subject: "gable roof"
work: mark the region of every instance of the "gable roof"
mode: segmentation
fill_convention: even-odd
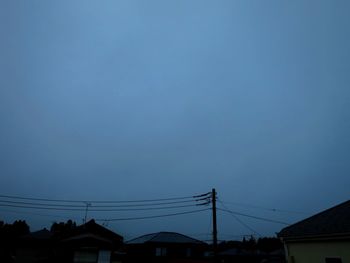
[[[279,237],[284,238],[297,238],[312,237],[319,236],[350,235],[350,200],[345,202],[321,212],[317,214],[285,228],[281,230],[278,234]]]
[[[92,219],[86,223],[77,227],[72,232],[73,235],[79,235],[89,233],[93,234],[102,235],[109,238],[120,241],[123,241],[123,237],[114,232],[110,230],[105,227],[98,224]]]
[[[112,244],[112,241],[108,239],[89,233],[85,233],[87,234],[83,234],[70,237],[63,240],[61,241],[64,242],[78,241],[85,240],[95,240],[108,244]]]
[[[126,243],[131,244],[135,244],[154,243],[172,243],[193,244],[205,244],[205,243],[201,241],[181,234],[173,232],[157,232],[159,233],[147,234],[131,240]]]
[[[58,240],[64,241],[71,240],[75,240],[79,239],[78,237],[82,238],[83,240],[87,236],[91,237],[95,237],[100,236],[98,237],[104,238],[116,243],[122,243],[124,238],[120,235],[110,230],[103,226],[98,224],[92,219],[91,220],[79,226],[74,227],[70,229],[67,229],[63,231],[55,233],[54,237]]]

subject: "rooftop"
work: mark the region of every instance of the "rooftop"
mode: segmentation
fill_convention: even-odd
[[[350,200],[345,202],[328,209],[283,229],[278,233],[278,236],[284,238],[297,238],[308,237],[336,235],[343,235],[350,234]]]
[[[205,244],[204,242],[195,239],[178,233],[172,232],[159,232],[157,233],[149,234],[133,239],[126,243],[131,244],[135,244],[154,243],[175,243],[196,244]]]

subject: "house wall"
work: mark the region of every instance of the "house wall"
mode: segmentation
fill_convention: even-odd
[[[288,263],[326,263],[326,258],[341,258],[342,263],[350,262],[350,240],[346,241],[335,241],[319,242],[315,241],[311,242],[291,242],[285,244],[288,255]]]

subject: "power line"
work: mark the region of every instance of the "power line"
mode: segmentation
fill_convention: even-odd
[[[188,207],[197,207],[197,205],[182,205],[180,206],[176,206],[160,207],[142,208],[135,208],[117,209],[102,210],[100,209],[91,209],[88,211],[141,211],[156,210],[173,209],[183,208]]]
[[[210,204],[206,196],[209,194],[203,194],[194,196],[167,198],[136,200],[112,201],[113,200],[97,201],[93,201],[89,202],[80,200],[68,200],[58,199],[36,198],[4,195],[0,195],[0,207],[6,207],[41,210],[67,211],[78,212],[85,212],[85,222],[86,220],[87,209],[90,212],[102,212],[125,211],[140,211],[167,210],[202,206]],[[186,211],[182,211],[174,213],[169,213],[135,217],[110,218],[102,219],[94,219],[97,221],[101,221],[106,223],[114,221],[119,221],[142,220],[158,218],[170,217],[203,212],[209,210],[208,208]],[[49,215],[45,215],[27,212],[27,214],[52,217]]]
[[[28,205],[44,206],[47,207],[72,207],[81,208],[86,206],[84,205],[73,205],[65,204],[67,205],[59,204],[45,204],[41,203],[25,202],[16,201],[6,200],[0,200],[0,203],[10,204],[23,205],[23,206]]]
[[[208,204],[207,194],[202,194],[193,196],[169,198],[126,201],[113,201],[109,200],[103,201],[92,201],[96,203],[83,201],[39,198],[22,197],[18,196],[0,195],[0,207],[8,207],[29,209],[46,210],[69,211],[78,211],[80,212],[89,210],[95,212],[131,211],[161,210],[170,209],[175,209],[189,207],[194,207]],[[143,202],[141,203],[135,203],[137,202]]]
[[[36,213],[25,211],[16,211],[4,209],[1,209],[1,211],[9,213],[19,214],[30,215],[45,217],[56,218],[73,219],[77,219],[75,218],[70,217],[72,216],[68,217],[69,216],[56,215],[42,214]]]
[[[250,215],[234,211],[232,211],[227,209],[217,208],[218,210],[229,213],[237,215],[240,215],[246,217],[253,218],[259,220],[275,223],[280,224],[287,225],[291,225],[288,223],[272,219],[261,217]]]
[[[261,209],[273,212],[287,213],[298,214],[307,214],[309,213],[299,211],[289,210],[274,208],[270,208],[262,206],[259,206],[251,204],[235,202],[228,201],[224,201],[225,203],[234,205],[238,206],[249,207],[254,208]]]
[[[108,208],[129,207],[142,207],[159,206],[171,204],[193,203],[194,203],[198,202],[195,200],[186,200],[184,201],[164,202],[159,203],[143,204],[139,204],[119,205],[93,205],[93,203],[89,203],[93,206],[97,208]],[[43,206],[48,207],[66,207],[85,208],[86,206],[86,201],[85,204],[78,205],[66,204],[57,204],[47,203],[27,202],[18,201],[6,200],[0,200],[0,203],[10,204],[27,205]],[[199,203],[201,204],[196,204],[199,205],[204,205],[208,203]]]
[[[237,221],[245,227],[251,231],[259,236],[261,236],[261,234],[247,224],[238,218],[235,214],[231,213],[229,214]],[[228,209],[225,205],[221,200],[218,200],[222,205],[224,208],[228,210]]]
[[[202,196],[202,195],[187,196],[181,197],[164,198],[156,199],[152,199],[132,200],[79,200],[59,199],[38,198],[24,197],[18,196],[4,195],[0,195],[0,197],[4,198],[15,199],[27,200],[36,201],[57,202],[72,203],[87,203],[85,202],[94,203],[137,203],[150,202],[165,201],[178,200],[195,199]]]
[[[193,196],[193,198],[199,198],[204,197],[208,198],[209,196],[209,199],[212,193],[210,192],[209,192],[202,194]]]
[[[20,196],[0,195],[0,198],[11,199],[9,200],[0,200],[0,207],[9,207],[33,209],[46,210],[69,211],[86,211],[86,205],[75,205],[71,203],[84,203],[89,202],[91,205],[89,211],[100,212],[127,211],[139,211],[152,210],[173,209],[197,206],[200,205],[206,205],[210,197],[210,192],[198,195],[168,198],[132,200],[115,201],[117,200],[94,201],[59,199],[38,198],[24,197]],[[265,221],[288,225],[290,224],[284,222],[256,216],[241,213],[227,209],[217,209],[234,215],[239,215]],[[164,206],[162,205],[183,204],[186,203],[195,203],[192,205]],[[102,204],[121,204],[119,205],[93,205],[93,203]],[[50,203],[39,203],[33,201],[52,202]],[[24,200],[31,201],[33,202],[17,201],[13,200]],[[153,218],[153,216],[149,217],[142,217],[139,219],[148,218]],[[200,201],[205,201],[205,203],[197,203]],[[204,210],[195,210],[199,212]],[[138,208],[140,207],[148,207],[146,208]],[[170,202],[163,202],[165,201],[172,201]],[[173,214],[177,215],[178,213]]]
[[[107,222],[114,221],[121,221],[138,220],[149,219],[156,218],[169,217],[174,216],[187,214],[198,213],[204,211],[211,210],[207,208],[208,209],[204,209],[189,211],[184,212],[169,214],[157,215],[153,216],[137,217],[122,218],[104,219],[94,219],[97,221],[109,221]]]
[[[89,206],[89,211],[96,212],[115,212],[120,211],[118,212],[125,211],[143,211],[154,210],[175,209],[189,207],[197,207],[197,205],[183,205],[179,206],[174,206],[158,207],[138,208],[131,208],[111,209],[100,209],[90,208],[94,206]],[[1,204],[0,202],[0,207],[8,207],[25,208],[30,209],[47,210],[68,211],[85,211],[87,207],[80,206],[79,208],[61,207],[52,207],[48,206],[46,207],[40,206],[42,207],[27,205],[21,205],[5,204]]]
[[[42,207],[28,206],[18,205],[4,204],[0,204],[0,207],[5,207],[22,208],[32,209],[49,210],[66,211],[85,211],[85,209],[72,208],[68,208],[50,207]]]

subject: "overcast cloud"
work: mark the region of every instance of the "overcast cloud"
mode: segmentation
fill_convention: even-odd
[[[311,214],[349,199],[350,171],[350,88],[350,22],[348,1],[100,1],[12,1],[0,3],[0,194],[57,199],[124,200],[173,197],[204,193],[215,187],[219,197],[232,210],[294,223]],[[109,227],[127,238],[160,230],[176,231],[193,236],[210,232],[210,212],[200,214],[153,220],[111,223]],[[7,221],[24,218],[31,224],[33,230],[49,225],[63,213],[0,207],[1,218]],[[219,213],[219,239],[252,233],[228,214]],[[284,226],[244,218],[240,219],[263,235],[272,235]],[[289,210],[306,213],[277,213],[244,204]],[[80,223],[84,213],[68,214]],[[102,215],[108,217],[123,216],[115,213]]]

